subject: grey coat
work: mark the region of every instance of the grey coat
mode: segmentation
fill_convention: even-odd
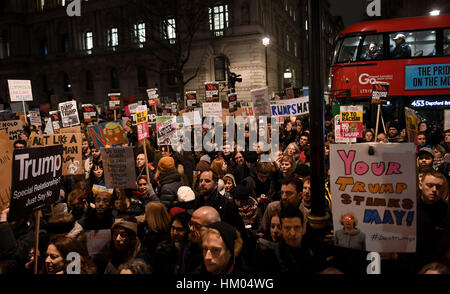
[[[366,250],[365,239],[365,234],[363,233],[358,229],[352,233],[348,233],[343,229],[340,230],[336,231],[335,238],[335,242],[336,246],[365,251]]]

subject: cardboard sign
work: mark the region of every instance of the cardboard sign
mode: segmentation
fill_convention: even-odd
[[[250,116],[254,116],[254,113],[253,106],[252,102],[242,102],[240,103],[241,107],[241,112],[242,116],[246,116],[244,117]]]
[[[98,120],[97,116],[97,112],[95,106],[92,104],[84,104],[82,105],[83,121],[86,123],[96,122]]]
[[[11,193],[12,159],[14,150],[13,145],[9,138],[8,134],[3,130],[0,133],[0,171],[2,171],[2,179],[0,182],[0,212],[8,205]]]
[[[20,120],[12,120],[8,121],[0,121],[0,131],[4,131],[6,132],[8,136],[10,141],[13,142],[16,140],[20,139],[20,137],[23,132],[23,122]]]
[[[101,230],[87,230],[83,232],[86,238],[86,244],[88,252],[91,257],[95,256],[104,250],[104,248],[108,246],[111,241],[111,230],[109,229],[105,229]]]
[[[265,116],[270,117],[271,113],[270,112],[270,104],[269,100],[268,87],[264,87],[266,88],[255,89],[250,91],[253,105],[254,115],[257,117],[261,116]]]
[[[228,94],[228,104],[229,112],[232,113],[237,111],[237,94],[235,93],[230,93],[232,94]]]
[[[33,125],[38,126],[42,126],[41,116],[40,115],[40,111],[29,111],[30,124]]]
[[[9,216],[11,220],[16,220],[55,202],[59,199],[60,193],[60,187],[62,183],[62,174],[63,148],[60,144],[59,146],[52,146],[14,150],[12,167],[12,183],[11,188],[10,209]]]
[[[170,145],[171,143],[171,139],[172,135],[176,132],[176,126],[177,122],[176,120],[176,116],[158,116],[156,120],[157,143],[159,145]]]
[[[106,145],[115,146],[123,145],[128,143],[128,139],[120,120],[115,121],[104,123],[88,127],[88,131],[94,144],[95,148],[99,149],[106,146]]]
[[[53,130],[58,130],[62,128],[62,121],[61,116],[59,112],[60,111],[50,111],[49,113],[52,124]]]
[[[206,102],[219,102],[219,83],[217,82],[205,82],[205,98]]]
[[[405,117],[407,134],[408,138],[408,142],[412,142],[413,143],[417,146],[418,126],[419,119],[418,118],[415,111],[411,108],[405,107]]]
[[[12,102],[33,101],[32,89],[30,80],[8,80],[8,84],[11,101]]]
[[[372,252],[414,252],[416,248],[416,177],[416,171],[415,148],[414,144],[406,143],[378,144],[373,142],[349,145],[331,144],[330,153],[330,161],[331,175],[330,179],[333,214],[333,224],[336,236],[340,235],[338,231],[344,229],[339,219],[347,213],[352,213],[358,221],[356,228],[365,235],[365,250]],[[369,147],[373,148],[374,154],[369,156]],[[338,245],[340,240],[336,240]]]
[[[81,133],[61,133],[59,134],[46,134],[39,136],[34,136],[30,137],[29,141],[31,147],[47,146],[62,145],[63,147],[63,158],[62,175],[78,175],[83,174],[82,157],[82,137]]]
[[[110,189],[113,188],[127,188],[136,189],[136,180],[135,165],[133,147],[129,146],[125,147],[105,148],[100,148],[103,163],[106,187]]]
[[[197,104],[197,96],[196,91],[187,91],[186,94],[186,107],[188,107],[193,106]]]
[[[76,101],[69,101],[67,102],[59,103],[59,111],[61,115],[61,118],[63,127],[69,127],[80,124],[77,107]]]
[[[340,106],[341,130],[341,136],[345,138],[362,138],[363,134],[363,106]]]
[[[109,109],[113,111],[114,110],[120,109],[121,100],[120,99],[120,93],[110,93],[108,94],[109,98]]]
[[[59,133],[81,133],[81,126],[73,126],[75,127],[61,128]]]
[[[387,102],[387,99],[389,87],[389,83],[385,82],[377,82],[372,85],[372,104],[383,104]]]
[[[297,116],[309,114],[309,97],[302,97],[300,98],[290,99],[286,100],[282,100],[272,101],[270,106],[271,112],[271,116],[278,117],[293,116]]]

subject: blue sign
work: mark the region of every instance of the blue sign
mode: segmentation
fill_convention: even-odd
[[[431,64],[417,65],[405,66],[405,90],[425,89],[450,88],[450,63],[445,64]]]

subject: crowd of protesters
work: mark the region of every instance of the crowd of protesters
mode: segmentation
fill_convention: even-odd
[[[66,258],[71,251],[80,254],[81,274],[187,274],[276,273],[283,272],[365,274],[367,265],[365,247],[361,243],[362,234],[357,228],[357,221],[353,215],[347,215],[341,219],[344,228],[334,236],[330,219],[329,232],[318,237],[309,225],[307,216],[311,209],[311,198],[323,195],[311,195],[310,132],[308,117],[287,118],[280,126],[280,152],[274,162],[263,162],[259,159],[264,152],[259,148],[253,151],[232,151],[228,148],[216,152],[194,151],[175,151],[169,146],[157,146],[154,130],[145,145],[137,139],[135,126],[127,129],[128,145],[134,147],[136,167],[136,189],[116,189],[112,192],[92,193],[93,185],[105,185],[102,156],[86,132],[87,125],[82,124],[83,141],[82,145],[84,174],[80,176],[65,176],[60,198],[51,209],[43,209],[39,233],[38,260],[34,260],[35,223],[32,217],[14,221],[8,221],[8,207],[0,213],[0,273],[33,273],[34,263],[38,263],[39,274],[67,273],[70,260]],[[418,142],[416,153],[418,181],[417,200],[417,253],[382,254],[382,267],[385,273],[447,273],[450,265],[450,218],[448,181],[450,174],[450,130],[443,131],[422,121],[419,125]],[[363,137],[357,142],[399,143],[408,141],[405,129],[394,121],[387,125],[386,133],[375,134],[375,130],[365,127]],[[111,230],[111,240],[95,257],[88,253],[85,232],[91,230]],[[333,121],[329,119],[326,123],[325,150],[325,165],[329,169],[329,145],[335,143]],[[24,133],[24,139],[15,141],[14,148],[27,148],[29,134],[39,130],[27,128]],[[326,210],[332,216],[331,198],[328,179],[326,183]],[[148,160],[148,174],[145,157],[145,153]]]

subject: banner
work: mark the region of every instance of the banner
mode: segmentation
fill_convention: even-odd
[[[389,83],[385,82],[378,82],[373,84],[372,85],[372,99],[371,103],[374,104],[383,104],[387,102],[387,99],[389,87]]]
[[[33,101],[32,89],[31,82],[30,80],[8,80],[8,84],[11,101],[12,102]]]
[[[16,220],[40,209],[57,201],[60,195],[60,187],[62,183],[62,162],[63,146],[52,146],[14,150],[12,169],[12,178],[9,219]]]
[[[128,143],[128,139],[120,120],[116,120],[118,121],[108,122],[88,127],[88,131],[96,149],[100,149],[101,147],[105,147],[106,145],[115,146],[126,144]]]
[[[340,106],[341,130],[341,136],[345,138],[362,138],[363,134],[363,106]]]
[[[76,101],[69,101],[67,102],[59,103],[59,111],[61,115],[61,118],[63,127],[69,127],[80,124],[77,107]]]
[[[103,163],[105,184],[106,184],[106,188],[124,188],[136,189],[136,178],[134,154],[133,147],[128,146],[126,147],[104,148],[100,148]]]
[[[120,93],[110,93],[108,94],[109,98],[109,108],[111,111],[115,110],[120,109],[121,102],[120,97]]]
[[[330,179],[333,214],[333,225],[335,233],[335,238],[339,236],[343,229],[340,218],[345,216],[349,213],[357,218],[357,228],[364,236],[365,250],[371,252],[415,252],[416,246],[416,193],[416,172],[415,147],[413,143],[390,144],[362,143],[350,145],[331,144],[330,153],[330,165],[331,175]],[[374,152],[369,154],[370,147]],[[339,238],[335,241],[339,244]]]
[[[176,132],[176,116],[158,116],[156,120],[157,143],[159,145],[171,145],[171,139],[172,135]]]
[[[92,104],[82,104],[81,108],[82,106],[83,119],[85,123],[92,123],[97,121],[98,120],[97,116],[97,112],[95,106]]]
[[[240,103],[241,107],[241,115],[245,117],[248,116],[254,116],[254,113],[253,106],[252,102],[242,102]]]
[[[203,117],[222,117],[222,103],[220,102],[208,102],[202,104],[203,112]]]
[[[0,121],[0,131],[4,131],[6,132],[8,136],[10,141],[13,142],[16,140],[20,139],[20,137],[23,132],[23,122],[20,120],[12,120],[8,121]]]
[[[41,116],[40,115],[40,111],[29,111],[30,124],[33,125],[38,126],[42,126]]]
[[[186,94],[186,107],[195,106],[197,103],[197,98],[196,91],[187,91]]]
[[[205,98],[206,102],[219,102],[219,83],[217,82],[205,82]]]
[[[3,130],[0,133],[0,171],[2,171],[2,179],[0,182],[0,212],[8,205],[11,193],[11,182],[12,162],[13,154],[14,150],[13,145],[9,138],[8,134]]]
[[[58,129],[62,128],[62,123],[61,116],[59,112],[60,111],[50,111],[49,113],[52,124],[53,130],[60,130]]]
[[[271,116],[277,117],[292,116],[296,116],[309,114],[309,97],[300,97],[302,98],[297,98],[285,100],[272,101],[270,106],[271,110]]]
[[[62,173],[64,175],[78,175],[83,174],[82,157],[82,133],[61,133],[59,134],[46,134],[39,136],[34,136],[30,137],[29,142],[30,147],[32,147],[62,145],[63,149],[62,160],[63,160]]]
[[[229,112],[232,113],[237,111],[237,94],[235,93],[230,93],[232,94],[228,94],[228,98]]]
[[[418,118],[415,111],[411,108],[405,107],[405,118],[406,126],[408,141],[413,143],[417,146],[418,126],[419,119]]]
[[[251,99],[253,104],[254,115],[257,117],[261,116],[265,116],[270,117],[270,104],[269,100],[268,87],[264,87],[266,88],[255,89],[250,91],[251,95]]]

